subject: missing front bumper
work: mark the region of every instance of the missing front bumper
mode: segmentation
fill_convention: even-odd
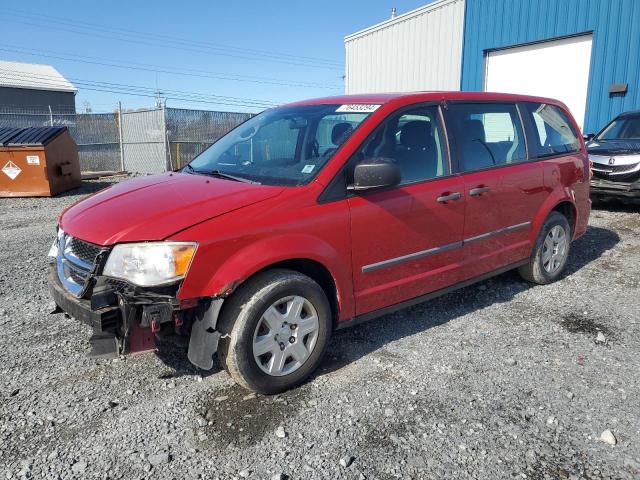
[[[78,298],[66,290],[61,284],[54,266],[51,266],[48,277],[50,293],[56,304],[61,310],[77,320],[92,327],[93,333],[89,340],[92,349],[89,355],[93,358],[115,358],[122,352],[122,343],[119,338],[122,321],[122,312],[118,306],[108,306],[98,309],[92,309],[90,300]]]
[[[195,365],[205,370],[213,369],[213,357],[217,351],[220,335],[216,329],[218,316],[224,300],[220,298],[201,299],[196,306],[187,310],[179,310],[179,304],[175,297],[164,291],[160,294],[147,289],[141,290],[131,287],[126,292],[121,289],[113,290],[99,281],[90,292],[91,298],[79,298],[67,291],[60,282],[54,264],[49,271],[49,289],[56,304],[60,309],[76,319],[92,327],[93,333],[89,341],[92,347],[90,357],[101,358],[115,357],[121,354],[132,354],[155,350],[155,336],[163,331],[172,329],[189,338],[188,358]]]
[[[100,332],[110,332],[115,334],[119,325],[121,324],[121,312],[118,306],[110,306],[94,310],[91,307],[91,301],[86,299],[78,298],[64,289],[59,280],[54,267],[50,269],[48,279],[50,292],[56,304],[66,313],[96,330]]]

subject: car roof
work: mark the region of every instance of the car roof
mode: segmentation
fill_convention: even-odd
[[[549,98],[526,95],[488,92],[436,91],[425,91],[421,92],[405,92],[360,94],[324,97],[300,101],[282,105],[287,107],[294,106],[310,105],[333,104],[384,104],[395,100],[399,100],[407,104],[424,101],[454,100],[481,101],[506,101],[511,102],[522,101],[526,101],[559,105],[566,108],[562,102]]]
[[[616,118],[631,116],[636,117],[636,116],[640,116],[640,110],[635,110],[633,111],[628,111],[620,113]]]

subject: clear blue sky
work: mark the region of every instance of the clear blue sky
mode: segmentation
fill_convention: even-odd
[[[276,1],[155,1],[113,0],[109,2],[30,0],[26,2],[12,2],[0,11],[3,27],[0,42],[0,59],[51,64],[79,87],[75,105],[80,112],[87,101],[94,111],[112,111],[119,99],[127,109],[154,105],[154,98],[124,94],[121,90],[140,86],[147,95],[157,87],[162,91],[178,91],[182,93],[166,93],[168,106],[233,111],[257,111],[264,102],[282,103],[299,99],[343,93],[344,55],[343,37],[389,18],[391,9],[394,5],[400,14],[426,4],[431,0],[326,0],[315,2],[286,0]],[[311,85],[280,85],[264,83],[264,78],[296,84],[302,83]],[[95,62],[142,67],[138,69],[101,65]],[[212,98],[212,95],[237,98],[243,100]],[[191,72],[188,77],[169,72]],[[215,101],[221,104],[198,102],[194,100]],[[259,77],[250,82],[244,77]],[[117,93],[94,90],[118,90]],[[211,78],[220,74],[227,78]],[[194,98],[194,93],[206,95]],[[229,79],[227,75],[242,76]]]

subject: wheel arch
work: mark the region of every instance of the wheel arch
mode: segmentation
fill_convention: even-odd
[[[332,317],[334,327],[337,322],[340,310],[338,288],[335,279],[328,268],[319,261],[307,258],[292,258],[279,261],[266,266],[255,272],[244,280],[238,287],[255,276],[265,271],[275,269],[284,269],[297,272],[307,276],[320,285],[328,300],[331,307]]]
[[[557,204],[551,211],[556,211],[564,215],[569,223],[571,230],[571,237],[572,239],[576,229],[577,213],[577,208],[571,201],[565,200]]]
[[[343,256],[330,244],[323,240],[313,236],[301,234],[272,237],[251,243],[230,256],[210,274],[207,283],[198,288],[198,296],[226,297],[230,296],[249,279],[266,270],[280,268],[292,270],[308,276],[318,283],[326,294],[331,306],[334,321],[352,316],[353,312],[351,268],[344,265]]]
[[[543,225],[548,216],[554,211],[561,213],[566,217],[570,225],[572,238],[574,237],[576,229],[577,215],[577,208],[570,195],[554,195],[547,198],[546,202],[541,206],[533,220],[531,232],[531,244],[533,248]]]

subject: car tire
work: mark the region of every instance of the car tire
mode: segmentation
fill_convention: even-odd
[[[221,362],[234,381],[246,389],[263,394],[275,394],[297,386],[310,376],[320,363],[331,335],[333,325],[331,308],[323,289],[312,279],[298,272],[281,269],[263,271],[247,281],[225,302],[218,327],[222,334],[218,352]]]
[[[548,284],[558,279],[564,270],[569,254],[572,234],[570,225],[566,217],[557,211],[553,211],[546,219],[541,229],[529,261],[518,270],[521,277],[529,282],[539,284]]]

